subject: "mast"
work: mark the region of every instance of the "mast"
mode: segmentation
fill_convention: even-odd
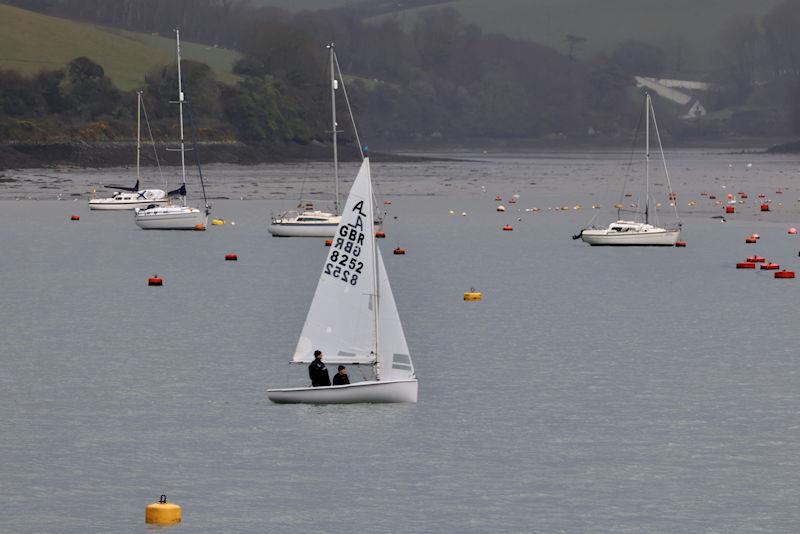
[[[645,156],[646,162],[646,188],[645,211],[645,223],[649,224],[649,172],[650,150],[650,97],[649,93],[646,93],[645,103],[646,123],[646,152]]]
[[[370,233],[370,239],[372,239],[373,251],[373,272],[374,316],[374,330],[375,334],[374,341],[375,371],[377,380],[380,380],[382,372],[378,350],[379,344],[379,320],[380,298],[379,290],[380,286],[379,280],[378,257],[379,251],[377,241],[375,234],[374,217],[372,210],[369,210],[369,216],[368,226]],[[371,175],[370,171],[368,183],[369,189],[369,199],[373,199],[373,193]],[[369,156],[365,155],[364,161],[369,165]]]
[[[181,159],[182,183],[185,187],[186,181],[185,156],[184,124],[183,119],[183,110],[184,94],[182,90],[181,65],[180,38],[180,30],[176,27],[177,64],[178,86],[178,97],[180,124],[180,147]],[[186,198],[184,195],[182,198],[183,205],[186,206]]]
[[[142,95],[142,91],[137,91],[137,144],[136,165],[136,169],[137,183],[139,183],[140,175],[140,163],[141,141],[141,111]]]
[[[331,97],[332,129],[333,154],[334,164],[335,195],[334,208],[334,215],[340,215],[340,193],[339,188],[338,165],[337,127],[336,112],[336,90],[338,85],[335,76],[335,60],[334,43],[332,42],[327,46],[330,51],[329,57],[330,63],[330,81]]]

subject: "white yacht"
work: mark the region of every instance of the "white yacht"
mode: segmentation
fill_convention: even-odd
[[[645,205],[644,212],[634,212],[643,217],[643,221],[619,219],[605,227],[599,227],[591,226],[580,231],[573,239],[581,239],[586,243],[593,246],[674,246],[681,236],[681,224],[678,218],[676,197],[671,188],[671,184],[650,95],[646,92],[644,113],[646,117],[645,178]],[[651,224],[650,173],[650,126],[651,116],[662,160],[668,188],[670,203],[673,207],[677,221],[676,225],[672,227],[660,227],[657,218],[657,213],[654,209],[655,224]],[[622,204],[617,204],[618,212],[618,218],[624,208]]]
[[[168,193],[168,197],[181,196],[181,204],[170,203],[166,205],[160,205],[152,203],[143,208],[139,208],[135,210],[134,222],[143,229],[180,230],[192,230],[205,229],[210,211],[210,206],[205,198],[205,191],[202,174],[198,163],[199,176],[205,202],[203,209],[188,206],[186,200],[186,187],[185,143],[184,132],[183,107],[185,99],[182,89],[181,68],[181,58],[179,30],[176,29],[178,96],[180,132],[180,144],[182,184],[179,188]],[[192,116],[190,108],[190,120]]]
[[[316,210],[295,211],[291,210],[272,217],[268,230],[274,237],[333,237],[337,227],[341,220],[340,212],[338,164],[338,157],[336,107],[336,91],[339,86],[339,81],[336,77],[336,70],[338,66],[333,43],[326,46],[329,50],[332,123],[332,139],[333,151],[335,196],[333,213]],[[345,99],[348,100],[341,72],[339,72]],[[349,112],[353,121],[352,112]],[[347,104],[349,111],[349,100]]]
[[[341,220],[341,216],[318,210],[311,211],[307,210],[302,212],[296,211],[288,211],[278,216],[273,218],[268,230],[273,236],[280,237],[333,237],[336,229]]]
[[[147,206],[151,204],[166,204],[168,200],[167,194],[161,189],[139,189],[140,179],[141,128],[142,92],[138,90],[137,95],[137,139],[136,162],[136,172],[137,180],[135,186],[130,188],[121,186],[108,185],[104,187],[111,189],[117,189],[111,197],[90,199],[88,203],[91,210],[130,210]]]

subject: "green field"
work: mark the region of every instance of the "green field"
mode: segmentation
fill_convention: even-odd
[[[721,63],[724,52],[719,45],[719,34],[730,19],[735,15],[752,14],[758,19],[783,0],[491,0],[456,0],[433,7],[453,7],[461,13],[466,21],[478,25],[486,32],[503,34],[544,44],[566,53],[567,47],[564,38],[568,34],[584,37],[588,40],[576,49],[576,56],[588,59],[601,52],[609,52],[624,40],[633,39],[658,45],[664,49],[671,70],[675,66],[679,44],[682,43],[682,71],[704,71],[715,68]],[[416,13],[430,8],[400,11],[394,15],[406,26],[412,26]]]
[[[14,69],[26,74],[32,74],[44,69],[51,69],[63,66],[76,57],[85,56],[102,65],[108,75],[120,89],[129,90],[143,85],[145,73],[155,66],[173,62],[175,45],[172,39],[156,36],[113,29],[56,18],[0,4],[0,68]],[[233,64],[239,56],[237,52],[193,43],[181,43],[184,58],[205,62],[211,66],[220,80],[230,83],[237,79],[231,72]]]

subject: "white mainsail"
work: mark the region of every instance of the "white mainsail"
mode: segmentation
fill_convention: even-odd
[[[378,323],[375,302],[377,298],[376,267],[373,206],[369,159],[364,158],[349,195],[329,251],[302,331],[293,358],[294,362],[313,362],[313,352],[321,349],[327,363],[371,364],[376,362],[376,350],[378,335]]]

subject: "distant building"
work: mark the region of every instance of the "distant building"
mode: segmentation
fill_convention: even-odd
[[[713,88],[712,84],[698,81],[666,79],[636,76],[637,87],[647,89],[660,97],[673,102],[684,108],[684,112],[680,117],[687,120],[694,119],[707,115],[707,110],[701,102],[699,97],[705,97]]]

